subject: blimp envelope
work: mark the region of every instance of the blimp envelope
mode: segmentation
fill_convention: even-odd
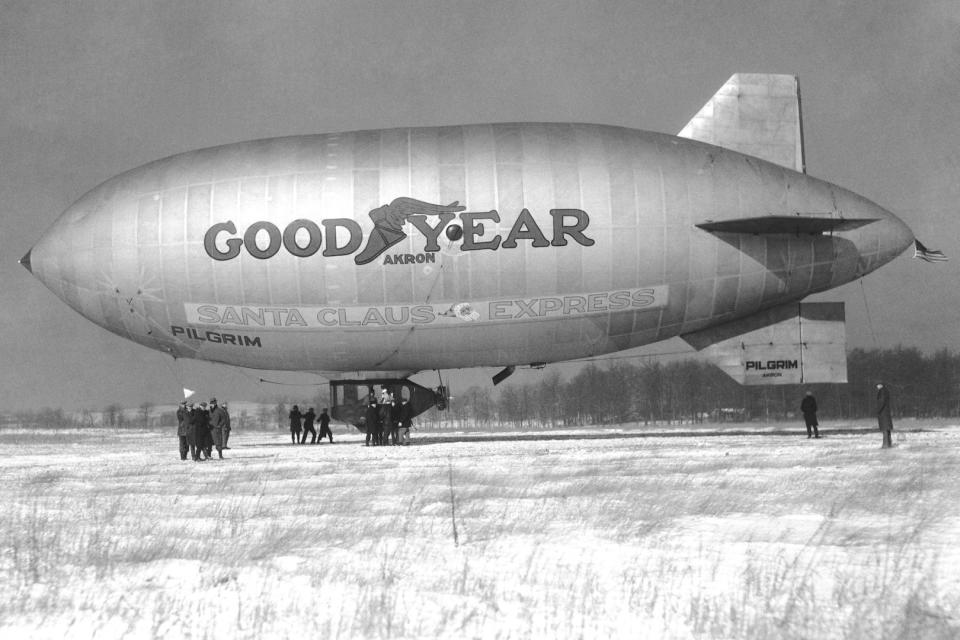
[[[714,364],[739,383],[745,385],[771,385],[817,383],[847,383],[845,329],[845,313],[843,303],[800,303],[780,306],[750,321],[753,328],[727,338],[725,334],[743,329],[744,323],[734,323],[729,327],[721,327],[683,337],[686,341],[703,352]]]
[[[517,367],[586,359],[679,337],[704,350],[745,385],[846,381],[842,306],[806,305],[799,301],[856,280],[896,258],[915,242],[914,234],[896,215],[864,197],[805,172],[799,90],[795,76],[739,73],[730,78],[677,136],[605,124],[542,122],[476,123],[331,132],[238,142],[176,154],[121,173],[86,193],[70,206],[21,259],[21,264],[73,309],[104,329],[175,358],[191,358],[256,369],[335,373],[334,380],[402,382],[420,371],[496,366],[495,385]]]

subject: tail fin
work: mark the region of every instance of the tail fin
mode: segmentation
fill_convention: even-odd
[[[822,382],[847,383],[844,303],[792,303],[771,309],[759,314],[682,337],[689,345],[704,352],[714,364],[742,385],[772,385]]]
[[[739,73],[733,75],[680,132],[679,136],[712,144],[750,155],[805,173],[802,121],[798,78],[792,75]]]

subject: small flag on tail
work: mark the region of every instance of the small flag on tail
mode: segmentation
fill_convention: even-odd
[[[925,247],[919,240],[915,240],[915,250],[914,257],[929,262],[933,262],[948,261],[948,258],[940,250],[931,250]]]

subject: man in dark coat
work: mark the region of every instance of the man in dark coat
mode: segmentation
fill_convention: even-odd
[[[328,413],[328,408],[323,408],[322,412],[319,417],[320,427],[318,439],[321,442],[325,434],[329,438],[329,442],[333,444],[333,439],[332,432],[329,426],[330,421],[330,417]]]
[[[212,438],[209,423],[209,413],[206,402],[201,402],[199,408],[195,409],[196,431],[196,445],[198,449],[205,457],[205,459],[210,459],[212,452]]]
[[[200,411],[196,408],[192,402],[188,402],[186,409],[186,437],[188,442],[191,458],[195,461],[201,461],[201,447],[198,443],[198,427],[200,420]]]
[[[393,445],[399,445],[399,434],[401,415],[401,404],[399,398],[393,396],[390,403],[390,419],[390,443]]]
[[[410,441],[410,429],[412,428],[413,414],[413,408],[410,404],[408,399],[404,399],[401,404],[400,417],[401,441],[401,445],[409,445]]]
[[[800,409],[804,417],[808,438],[820,438],[818,431],[818,423],[816,414],[818,409],[816,401],[811,391],[807,391],[805,396],[801,402]]]
[[[177,433],[179,444],[179,449],[181,460],[186,460],[189,452],[189,444],[187,439],[188,419],[188,413],[186,405],[186,401],[181,401],[176,413],[178,422]]]
[[[368,400],[365,415],[365,421],[366,439],[365,446],[370,446],[372,441],[374,446],[377,444],[376,438],[377,428],[377,424],[379,421],[379,412],[377,403],[375,397],[371,391]]]
[[[308,432],[311,433],[311,444],[315,444],[317,439],[317,434],[314,427],[314,423],[316,416],[314,410],[311,406],[304,415],[303,413],[303,431],[301,441],[300,439],[301,444],[305,443]]]
[[[386,440],[389,434],[390,426],[390,407],[389,398],[386,403],[381,402],[378,406],[378,414],[377,429],[375,435],[377,445],[383,446],[387,443]]]
[[[217,401],[215,397],[210,399],[209,422],[213,443],[217,450],[219,459],[223,459],[222,452],[225,440],[225,432],[228,424],[225,410],[217,405]]]
[[[892,448],[892,433],[893,427],[889,391],[883,382],[876,384],[877,392],[877,411],[878,425],[883,435],[882,448]]]
[[[223,449],[226,450],[230,449],[228,442],[231,430],[231,424],[229,412],[227,403],[224,402],[220,405],[223,410],[226,418],[226,425],[224,429]]]
[[[294,405],[292,409],[289,413],[290,427],[292,443],[294,444],[298,444],[300,433],[302,429],[301,420],[302,416],[297,405]]]

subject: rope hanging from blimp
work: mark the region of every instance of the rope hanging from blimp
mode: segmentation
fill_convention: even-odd
[[[329,377],[323,376],[317,373],[312,373],[312,375],[316,375],[322,379],[317,382],[302,382],[304,383],[287,382],[272,380],[262,377],[257,378],[257,383],[269,384],[281,386],[300,386],[315,387],[329,382]],[[241,370],[241,373],[251,379],[254,377],[247,374]]]
[[[436,272],[436,274],[428,289],[424,299],[424,304],[429,304],[435,289],[440,279],[446,265],[446,256],[456,255],[453,251],[453,243],[460,237],[454,236],[452,238],[448,232],[446,248],[441,252],[443,257]],[[392,351],[386,355],[376,363],[375,367],[380,367],[396,355],[417,329],[416,325],[411,325]],[[456,201],[447,206],[454,208],[452,210],[463,210]],[[424,267],[425,271],[431,267]],[[428,276],[430,272],[426,272]]]
[[[871,314],[868,302],[868,299],[865,292],[864,282],[862,278],[859,280],[861,287],[861,291],[866,314],[868,327],[873,341],[874,348],[879,350],[879,341],[878,341],[873,327]]]
[[[195,392],[194,390],[190,389],[185,386],[185,375],[182,364],[179,359],[173,351],[170,351],[171,361],[167,362],[176,381],[179,387],[181,388],[184,400],[186,400],[192,396]]]
[[[928,248],[915,238],[914,242],[915,250],[913,257],[930,263],[949,261],[949,259],[942,251]],[[880,345],[873,327],[872,318],[868,302],[868,298],[865,292],[864,281],[862,277],[859,281],[861,286],[861,291],[867,318],[868,325],[875,349],[879,349]]]

